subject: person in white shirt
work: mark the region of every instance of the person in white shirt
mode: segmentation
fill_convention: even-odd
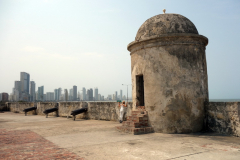
[[[127,107],[127,102],[126,105],[124,100],[120,105],[120,102],[118,102],[118,105],[120,109],[119,122],[122,123],[123,121],[124,111],[125,109],[123,108]]]

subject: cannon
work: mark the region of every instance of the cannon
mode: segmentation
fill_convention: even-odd
[[[73,119],[75,122],[76,115],[83,113],[88,111],[88,108],[87,107],[83,107],[85,108],[78,109],[71,112],[71,115],[75,118]]]
[[[47,109],[42,113],[46,114],[46,118],[48,118],[48,114],[52,112],[56,112],[57,118],[58,116],[58,108],[56,107],[48,109]]]
[[[29,107],[31,108],[27,108],[22,111],[25,112],[25,117],[27,114],[27,112],[35,110],[35,114],[36,112],[37,107]]]

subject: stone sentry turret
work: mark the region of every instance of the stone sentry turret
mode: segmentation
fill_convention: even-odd
[[[178,14],[169,14],[165,13],[154,16],[145,21],[139,29],[136,36],[135,41],[131,42],[127,48],[130,52],[131,58],[132,93],[133,103],[137,106],[145,106],[145,108],[148,113],[149,125],[152,126],[155,132],[174,133],[187,133],[196,132],[202,130],[204,121],[204,105],[208,100],[208,84],[205,48],[208,43],[208,40],[205,36],[199,35],[195,26],[190,20],[183,16]]]

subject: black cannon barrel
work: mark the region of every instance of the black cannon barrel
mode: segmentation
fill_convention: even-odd
[[[31,108],[27,108],[22,111],[25,112],[25,117],[27,114],[27,112],[34,110],[35,110],[35,115],[36,113],[36,111],[37,107],[29,107]]]
[[[38,109],[36,108],[38,107],[29,107],[31,108],[27,108],[22,111],[24,112],[28,112],[34,110]]]
[[[88,108],[86,107],[72,111],[71,116],[72,114],[74,118],[73,119],[75,122],[76,115],[79,114],[84,113],[82,112],[87,112],[88,110]]]
[[[80,109],[79,109],[72,111],[71,115],[76,116],[74,115],[80,114],[84,112],[87,112],[88,110],[88,108],[82,108]]]
[[[53,112],[58,111],[58,108],[49,108],[51,109],[46,109],[43,113],[47,114]]]

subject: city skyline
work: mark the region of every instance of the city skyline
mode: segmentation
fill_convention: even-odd
[[[12,93],[13,81],[17,79],[20,72],[24,71],[31,74],[30,81],[36,82],[36,89],[40,86],[44,85],[44,90],[52,92],[57,88],[68,89],[75,85],[78,87],[78,92],[83,86],[87,89],[97,87],[100,93],[106,97],[111,94],[122,89],[125,96],[127,92],[127,87],[121,84],[131,84],[131,66],[130,53],[127,49],[127,45],[133,41],[140,26],[149,18],[159,14],[163,14],[163,9],[166,9],[166,14],[171,13],[180,14],[187,18],[195,24],[200,35],[204,35],[209,39],[209,43],[206,48],[209,96],[210,99],[239,99],[240,95],[240,75],[238,74],[239,62],[238,64],[240,46],[238,41],[240,22],[240,1],[235,0],[223,1],[212,0],[194,1],[187,0],[181,1],[172,0],[166,1],[160,1],[156,0],[148,1],[144,0],[140,2],[135,0],[131,1],[122,0],[124,1],[94,0],[90,1],[84,0],[79,1],[75,0],[69,1],[43,0],[35,1],[27,0],[23,1],[10,0],[6,1],[0,1],[0,72],[1,76],[0,83],[0,92]],[[132,96],[132,90],[129,86],[127,95]]]
[[[115,91],[112,97],[108,99],[108,96],[101,95],[98,91],[98,87],[94,87],[94,93],[92,88],[87,89],[87,93],[85,87],[82,87],[82,90],[78,90],[76,85],[73,85],[73,87],[69,89],[69,93],[67,89],[62,89],[60,86],[58,89],[54,89],[51,93],[51,91],[44,91],[44,85],[39,86],[37,90],[36,89],[36,82],[34,81],[30,81],[30,74],[25,72],[20,72],[20,81],[15,80],[13,88],[11,93],[7,93],[9,94],[10,101],[94,101],[115,100],[123,100],[122,91],[120,88],[120,95],[116,94],[119,92]],[[130,99],[131,95],[130,97],[127,97],[127,99]],[[126,98],[124,94],[125,100]],[[63,93],[61,92],[64,91]],[[78,92],[81,91],[83,92]]]

